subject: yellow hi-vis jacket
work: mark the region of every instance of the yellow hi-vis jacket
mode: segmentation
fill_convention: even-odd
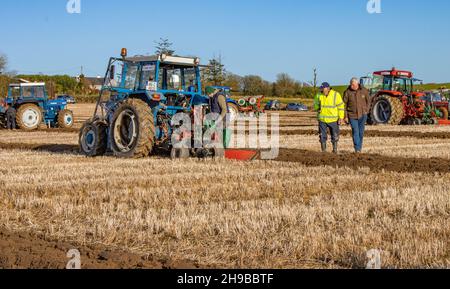
[[[341,94],[335,90],[331,90],[327,96],[322,93],[317,94],[315,98],[314,104],[314,108],[318,113],[318,117],[319,121],[327,123],[331,123],[336,122],[340,119],[345,119],[345,105],[342,98]]]

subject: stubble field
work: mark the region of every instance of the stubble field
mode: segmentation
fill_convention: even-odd
[[[172,161],[165,156],[155,156],[145,159],[129,160],[104,157],[92,159],[81,156],[77,148],[77,129],[92,113],[93,105],[78,104],[72,107],[78,120],[74,130],[43,130],[29,133],[18,131],[0,131],[0,211],[0,268],[64,268],[68,260],[66,253],[70,248],[80,250],[82,268],[364,268],[367,262],[366,252],[372,249],[380,250],[383,268],[450,268],[450,127],[369,127],[364,155],[353,155],[349,127],[343,127],[341,155],[320,154],[313,113],[280,113],[280,153],[277,159],[270,161],[259,160],[248,162],[197,160]]]

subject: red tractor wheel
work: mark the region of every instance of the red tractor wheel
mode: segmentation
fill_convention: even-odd
[[[443,120],[448,120],[449,118],[449,112],[447,108],[445,107],[439,107],[438,109],[440,112],[440,118],[438,119]]]
[[[371,120],[376,124],[380,124],[399,125],[404,118],[405,115],[402,101],[396,97],[392,97],[388,95],[380,95],[374,102],[371,111]]]

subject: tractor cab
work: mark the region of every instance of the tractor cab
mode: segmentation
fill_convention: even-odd
[[[393,68],[392,70],[382,71],[378,71],[367,77],[361,77],[361,84],[365,86],[372,93],[370,94],[375,94],[380,92],[384,92],[399,96],[400,95],[412,95],[415,93],[414,86],[423,82],[422,81],[413,77],[413,73],[408,71],[403,71]]]
[[[18,84],[13,84],[9,85],[8,90],[8,97],[6,98],[6,102],[9,106],[16,102],[38,101],[43,101],[47,100],[48,96],[45,87],[45,83],[22,83]]]
[[[111,58],[102,92],[110,92],[113,101],[131,97],[139,98],[154,107],[162,103],[172,115],[180,111],[190,110],[192,106],[206,101],[206,98],[201,97],[200,59],[196,58],[174,56],[164,55],[126,57],[126,53],[122,58]]]

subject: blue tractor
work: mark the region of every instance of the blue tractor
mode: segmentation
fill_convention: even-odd
[[[172,143],[173,137],[177,130],[177,126],[173,122],[173,117],[180,112],[192,116],[195,108],[200,108],[204,114],[209,106],[209,97],[202,95],[200,58],[173,56],[164,54],[152,56],[143,56],[127,57],[127,49],[122,49],[121,58],[110,58],[108,67],[93,118],[86,122],[81,129],[79,139],[80,150],[84,154],[91,157],[103,155],[108,152],[112,152],[115,157],[136,158],[147,157],[156,149],[170,151],[172,158],[186,158],[194,154],[200,154],[204,156],[223,157],[224,153],[224,148],[201,149],[194,152],[192,148],[175,148]],[[193,133],[188,130],[187,134]]]
[[[30,131],[38,129],[41,124],[43,124],[49,127],[71,128],[73,126],[74,120],[72,111],[67,109],[67,101],[59,99],[53,100],[49,99],[45,86],[45,83],[21,83],[19,84],[13,84],[9,85],[7,98],[4,101],[0,110],[0,117],[4,125],[5,121],[5,114],[8,107],[13,107],[16,111],[16,122],[17,128]]]

